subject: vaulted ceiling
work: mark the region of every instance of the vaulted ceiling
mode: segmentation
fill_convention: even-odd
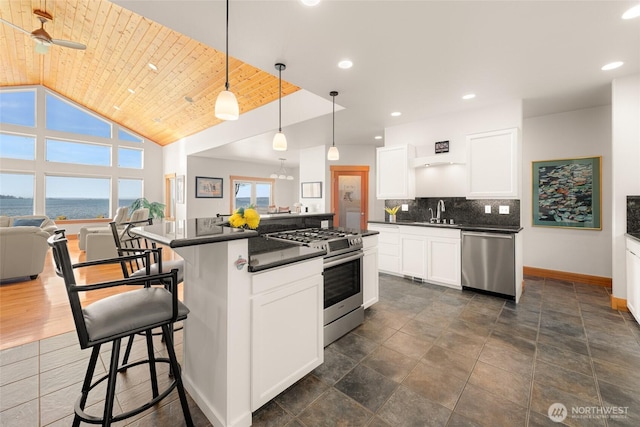
[[[225,82],[225,53],[217,50],[108,1],[84,0],[50,1],[42,0],[11,0],[0,2],[0,17],[30,32],[40,27],[40,22],[34,14],[33,10],[43,10],[52,15],[53,21],[45,24],[45,30],[55,39],[76,41],[86,45],[86,50],[77,50],[53,45],[45,55],[35,53],[35,44],[28,35],[0,22],[0,86],[42,85],[161,145],[165,145],[220,123],[214,116],[215,101]],[[230,87],[238,99],[241,114],[278,99],[278,76],[269,73],[230,57],[229,62],[229,75]],[[283,80],[282,87],[283,97],[300,89]],[[225,16],[216,17],[216,31],[223,31]],[[157,72],[149,68],[150,63],[157,67]]]

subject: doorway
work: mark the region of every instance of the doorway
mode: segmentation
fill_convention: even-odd
[[[330,166],[331,176],[331,211],[335,213],[333,226],[340,227],[355,229],[367,229],[368,215],[368,186],[369,166]]]

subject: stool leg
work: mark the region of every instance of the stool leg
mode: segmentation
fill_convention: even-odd
[[[159,393],[158,389],[158,385],[155,359],[153,346],[152,333],[151,329],[145,332],[146,337],[147,349],[148,353],[149,367],[152,389],[153,397],[157,397]]]
[[[81,396],[79,400],[78,405],[81,410],[85,409],[86,402],[91,385],[92,380],[95,369],[99,355],[101,345],[99,344],[93,347],[82,388]],[[79,427],[81,420],[76,413],[72,426],[75,427]]]
[[[130,356],[135,335],[131,335],[128,340],[122,364],[125,365],[127,364]]]
[[[119,338],[113,341],[112,351],[109,372],[103,417],[103,427],[110,427],[111,425],[112,412],[115,398],[115,390],[118,371],[120,347],[121,345],[121,339]]]
[[[183,385],[181,376],[180,367],[178,363],[173,345],[173,338],[169,326],[163,324],[162,328],[165,339],[171,367],[176,383],[181,404],[187,427],[193,427],[194,425],[190,412],[186,395]]]

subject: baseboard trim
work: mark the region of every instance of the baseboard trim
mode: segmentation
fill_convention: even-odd
[[[627,305],[627,300],[622,298],[618,298],[611,295],[611,308],[615,310],[624,311],[629,311]]]
[[[580,283],[607,287],[612,288],[612,279],[607,277],[595,276],[569,272],[524,266],[523,271],[524,275],[527,275],[546,278]]]

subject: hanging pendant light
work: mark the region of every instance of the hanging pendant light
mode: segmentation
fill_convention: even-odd
[[[339,160],[339,152],[337,147],[335,147],[335,98],[338,94],[338,92],[336,91],[331,91],[329,95],[333,97],[333,141],[332,146],[328,149],[327,159],[331,161]]]
[[[281,63],[276,63],[275,67],[279,72],[279,124],[278,131],[274,137],[272,146],[274,150],[279,151],[287,151],[287,143],[285,135],[282,133],[281,120],[281,88],[282,84],[281,75],[281,71],[286,69],[286,65]]]
[[[289,180],[293,180],[294,178],[293,176],[288,174],[286,169],[284,167],[284,161],[287,159],[281,158],[278,159],[282,162],[281,163],[280,169],[270,175],[270,178],[277,179]]]
[[[226,73],[225,90],[220,92],[217,98],[215,106],[215,115],[218,119],[225,120],[237,120],[239,116],[239,108],[237,100],[234,94],[229,89],[229,56],[228,52],[229,14],[229,0],[227,0],[226,3]]]

